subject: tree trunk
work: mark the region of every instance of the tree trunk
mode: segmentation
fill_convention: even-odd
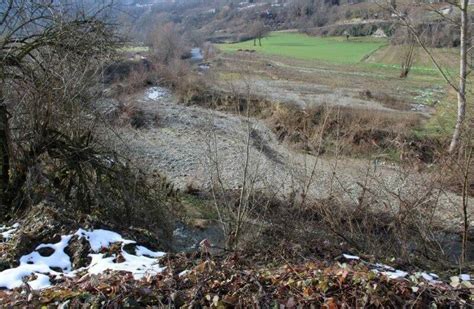
[[[256,38],[254,38],[253,42],[254,44],[252,45],[256,46]]]
[[[460,41],[460,66],[459,87],[457,92],[458,103],[457,116],[456,123],[452,138],[449,149],[449,152],[452,153],[456,151],[459,145],[461,134],[466,112],[466,89],[467,67],[467,53],[469,46],[469,36],[468,34],[469,30],[468,7],[468,0],[461,0],[460,6],[461,8],[461,18]]]
[[[262,46],[261,42],[261,38],[260,37],[258,38],[259,44],[260,48]]]
[[[4,104],[3,92],[0,88],[0,208],[3,214],[6,214],[8,210],[7,193],[9,181],[10,159],[9,138],[9,134],[8,115],[6,107]]]

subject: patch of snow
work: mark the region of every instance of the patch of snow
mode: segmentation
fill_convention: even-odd
[[[146,93],[146,98],[150,100],[157,100],[164,97],[168,96],[169,92],[166,88],[160,87],[152,87],[148,89]]]
[[[443,15],[448,15],[452,13],[453,11],[453,6],[451,5],[450,5],[440,8],[438,12]]]
[[[91,248],[94,252],[98,252],[101,248],[107,248],[113,243],[120,242],[128,244],[131,243],[135,243],[132,241],[123,239],[121,235],[115,232],[99,229],[91,231],[87,231],[80,229],[74,234],[79,236],[80,238],[85,237],[89,241]]]
[[[424,272],[422,274],[421,272],[421,277],[428,281],[433,281],[434,278],[432,278],[434,277]]]
[[[375,266],[376,268],[381,269],[392,271],[394,271],[396,270],[392,267],[384,264],[378,263],[376,263]]]
[[[29,282],[28,283],[33,290],[38,290],[46,288],[51,286],[51,284],[49,276],[39,273],[37,273],[36,276],[37,277],[36,279]]]
[[[360,260],[360,257],[352,255],[344,254],[343,253],[343,257],[346,259],[351,260]]]
[[[182,277],[188,274],[189,272],[189,270],[185,270],[181,272],[177,275],[180,277]]]
[[[251,8],[256,7],[256,4],[251,4],[249,5],[248,5],[244,7],[240,8],[240,10],[250,9]]]
[[[152,251],[145,247],[141,246],[137,246],[135,252],[136,250],[136,255],[139,256],[151,257],[155,258],[162,257],[166,254],[162,252],[156,252]]]
[[[417,273],[414,275],[422,278],[427,281],[431,283],[440,283],[440,281],[436,279],[439,279],[439,276],[433,273],[420,272],[422,273]]]
[[[65,272],[71,272],[71,263],[69,257],[64,251],[73,235],[69,235],[67,236],[62,236],[61,241],[55,244],[42,244],[37,247],[31,254],[25,255],[20,258],[20,267],[25,264],[34,265],[46,265],[49,269],[53,268],[59,268]],[[43,256],[37,251],[43,248],[49,248],[54,250],[53,254],[49,256]]]
[[[378,38],[386,38],[387,36],[387,35],[383,29],[382,28],[378,28],[380,29],[377,29],[375,33],[371,36]]]
[[[250,4],[246,6],[238,8],[238,11],[248,10],[256,7],[267,5],[267,3],[258,3],[256,4]]]
[[[407,272],[399,270],[396,270],[392,272],[382,272],[382,274],[383,274],[390,278],[390,279],[394,279],[405,278],[408,274]]]
[[[390,266],[383,264],[380,263],[372,264],[369,263],[369,267],[373,269],[370,270],[377,274],[381,274],[386,276],[390,279],[397,279],[406,277],[408,274],[407,272],[400,270],[398,270]],[[420,273],[419,276],[423,276]]]
[[[87,231],[80,228],[76,233],[70,235],[62,236],[60,242],[53,244],[42,244],[36,247],[35,251],[21,257],[19,266],[0,272],[0,288],[14,289],[20,287],[29,276],[35,276],[34,280],[30,280],[28,283],[32,289],[36,290],[46,288],[51,286],[50,278],[63,276],[72,277],[76,276],[78,271],[86,271],[91,274],[99,274],[107,270],[116,271],[123,271],[132,273],[135,279],[140,279],[147,274],[154,275],[165,269],[157,264],[157,258],[164,256],[166,253],[153,251],[143,246],[136,246],[135,255],[127,253],[124,249],[124,245],[136,243],[134,241],[125,239],[119,234],[115,232],[101,229]],[[73,270],[70,258],[65,252],[65,250],[73,236],[76,235],[87,239],[93,252],[89,255],[92,259],[89,266],[79,269]],[[97,253],[102,249],[110,247],[114,243],[121,243],[121,249],[120,253],[105,257],[105,254]],[[40,253],[43,248],[49,248],[53,252],[48,256],[42,256]]]
[[[161,272],[164,268],[159,266],[156,259],[143,256],[138,256],[126,253],[123,249],[120,255],[123,261],[117,262],[120,257],[115,255],[108,257],[104,257],[104,254],[91,254],[89,255],[92,259],[90,266],[88,268],[88,272],[91,274],[99,274],[108,270],[115,271],[124,271],[132,273],[135,279],[138,280],[142,278],[146,275],[155,275]]]
[[[5,270],[0,273],[0,287],[2,288],[13,289],[19,287],[23,284],[23,279],[33,274],[38,276],[44,273],[57,273],[50,269],[47,265],[43,264],[25,264],[17,267]],[[34,280],[35,284],[39,289],[44,288],[50,285],[41,286],[40,283],[45,283],[43,280],[42,282]]]
[[[20,223],[16,223],[11,226],[12,227],[4,226],[0,226],[0,235],[1,235],[3,240],[9,240],[18,229],[20,225],[18,224]]]

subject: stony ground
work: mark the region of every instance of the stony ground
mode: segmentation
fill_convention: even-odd
[[[227,190],[241,187],[246,164],[248,180],[257,188],[267,190],[275,194],[286,195],[296,192],[297,196],[305,192],[315,198],[326,198],[331,194],[338,195],[349,201],[356,203],[364,186],[378,204],[396,210],[405,202],[425,198],[430,191],[431,186],[430,175],[416,172],[411,168],[407,169],[384,162],[376,158],[362,159],[317,157],[293,151],[288,145],[281,144],[263,121],[243,117],[203,108],[178,104],[176,98],[166,89],[154,87],[127,99],[151,115],[157,115],[156,120],[146,128],[136,129],[125,127],[118,129],[122,137],[116,141],[118,147],[128,151],[146,170],[163,172],[176,187],[184,191],[189,186],[207,191],[218,179]],[[436,190],[441,211],[440,223],[444,225],[459,226],[461,211],[451,211],[460,207],[459,197],[451,193]]]

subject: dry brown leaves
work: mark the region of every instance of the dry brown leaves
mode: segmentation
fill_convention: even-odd
[[[416,284],[408,280],[390,280],[383,276],[378,276],[361,263],[343,264],[336,262],[315,261],[293,265],[289,264],[276,267],[254,266],[236,254],[221,258],[198,257],[190,254],[167,255],[161,263],[168,267],[163,273],[137,281],[128,273],[108,273],[100,276],[86,275],[80,278],[68,279],[52,288],[35,293],[22,293],[22,288],[12,292],[0,291],[0,305],[26,306],[55,305],[66,304],[73,306],[121,307],[126,306],[138,307],[153,306],[227,308],[268,307],[300,308],[319,308],[364,307],[368,306],[397,308],[405,306],[428,307],[432,304],[455,307],[472,306],[472,292],[464,288],[454,288],[446,284],[431,285],[426,282]]]

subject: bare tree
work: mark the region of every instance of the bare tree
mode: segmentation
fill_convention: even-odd
[[[261,39],[268,35],[269,31],[268,29],[262,21],[256,21],[251,25],[250,30],[250,34],[253,38],[253,42],[255,47],[256,46],[256,42],[258,39],[259,46],[262,46]]]
[[[468,10],[469,0],[460,0],[459,6],[458,6],[461,12],[460,37],[460,58],[459,87],[457,88],[458,106],[457,119],[451,143],[449,149],[451,153],[457,150],[460,141],[462,128],[466,117],[466,83],[468,66],[467,59],[468,49],[470,49],[470,44],[471,38],[469,37],[470,25],[470,21],[468,15]]]
[[[176,25],[171,22],[167,22],[169,23],[157,25],[155,29],[150,33],[149,38],[149,44],[151,47],[155,56],[156,56],[161,63],[165,64],[169,64],[173,60],[178,58],[182,53],[184,48],[184,44],[182,40]]]
[[[466,88],[468,73],[468,54],[471,49],[470,25],[469,10],[469,0],[459,0],[456,2],[450,2],[450,4],[457,8],[460,13],[460,21],[458,22],[450,18],[445,16],[434,8],[430,6],[433,11],[438,13],[446,22],[455,23],[459,28],[460,37],[459,60],[459,75],[457,80],[452,78],[428,48],[417,29],[414,22],[410,18],[410,16],[401,11],[399,8],[393,5],[392,1],[389,0],[388,7],[392,13],[398,17],[401,22],[409,31],[414,37],[416,41],[425,52],[448,85],[457,93],[457,113],[456,122],[451,141],[448,149],[451,154],[458,150],[466,117],[467,92]]]
[[[412,33],[409,32],[404,34],[404,38],[402,42],[401,49],[401,67],[400,78],[407,78],[410,71],[413,65],[414,59],[416,56],[416,49],[417,43]]]
[[[470,215],[468,206],[470,177],[472,173],[473,156],[472,139],[472,130],[466,123],[466,119],[471,120],[473,119],[467,115],[467,80],[469,73],[468,55],[472,50],[471,42],[472,38],[470,32],[471,23],[469,15],[469,0],[458,0],[448,2],[459,14],[459,20],[441,12],[436,8],[430,4],[423,5],[430,11],[436,13],[443,22],[455,25],[459,30],[459,74],[457,78],[453,78],[445,68],[443,68],[439,61],[427,46],[426,42],[419,31],[418,25],[410,18],[410,14],[403,13],[392,5],[389,5],[389,9],[398,17],[400,21],[414,37],[416,41],[428,56],[433,64],[451,89],[455,91],[457,95],[457,113],[455,125],[448,151],[452,154],[457,154],[457,158],[453,156],[448,158],[447,164],[458,177],[462,195],[461,205],[462,211],[462,252],[460,258],[460,263],[461,269],[466,261],[468,249],[468,232],[470,227],[469,222]]]

